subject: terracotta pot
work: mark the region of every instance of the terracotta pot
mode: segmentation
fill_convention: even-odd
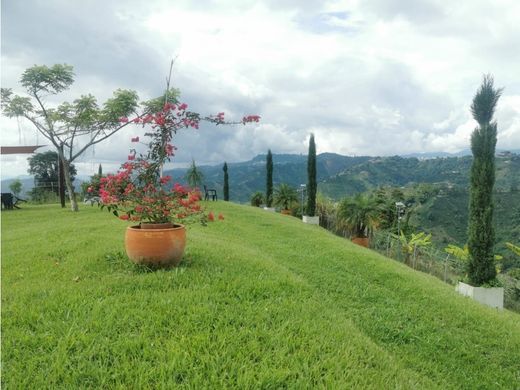
[[[144,265],[161,267],[176,266],[179,264],[182,258],[186,242],[186,231],[184,225],[160,224],[143,224],[139,226],[128,227],[125,234],[125,247],[127,255],[134,263]],[[152,228],[148,225],[161,225]]]
[[[368,248],[369,246],[369,238],[367,237],[354,237],[353,239],[352,237],[352,242],[358,245]]]
[[[291,215],[291,210],[286,209],[282,209],[280,212],[282,213],[280,214],[287,215]]]

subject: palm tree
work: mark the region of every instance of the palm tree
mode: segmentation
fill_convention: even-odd
[[[293,203],[298,201],[298,195],[296,189],[295,189],[287,184],[283,183],[276,189],[275,188],[274,199],[275,204],[281,207],[285,210],[288,210]]]
[[[264,200],[264,196],[262,192],[258,191],[254,193],[253,193],[250,200],[252,206],[259,207],[263,204]]]
[[[190,167],[188,169],[185,177],[189,185],[193,188],[199,187],[202,183],[204,179],[204,175],[203,174],[196,165],[194,159],[192,159],[192,163]]]
[[[352,198],[345,198],[340,203],[338,211],[338,217],[340,221],[343,221],[355,237],[367,237],[374,228],[378,226],[379,222],[379,211],[376,203],[372,197],[364,196],[359,194]]]

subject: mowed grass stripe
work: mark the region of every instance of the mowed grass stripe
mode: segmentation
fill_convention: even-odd
[[[474,388],[479,387],[514,388],[520,377],[520,315],[496,312],[454,295],[453,288],[369,251],[357,247],[318,228],[304,225],[296,219],[219,201],[207,205],[227,218],[205,227],[190,225],[188,248],[181,268],[148,273],[129,264],[123,253],[123,235],[126,224],[88,205],[75,215],[56,206],[31,206],[18,211],[2,213],[2,381],[6,388],[134,387],[237,388],[354,388]]]

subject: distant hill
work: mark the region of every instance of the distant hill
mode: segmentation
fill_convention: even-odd
[[[359,157],[344,156],[332,153],[324,153],[317,156],[317,171],[319,191],[335,200],[382,186],[404,187],[418,183],[445,183],[451,186],[468,187],[470,171],[472,156],[456,157],[441,157],[428,159],[408,158],[398,156],[384,157],[359,156]],[[249,161],[228,164],[230,181],[230,200],[237,202],[248,202],[251,194],[257,191],[265,191],[265,155],[259,155]],[[273,180],[275,186],[281,183],[286,183],[296,188],[307,182],[306,155],[273,154],[274,169]],[[498,156],[496,160],[496,191],[503,191],[520,188],[520,155],[512,153]],[[216,166],[199,166],[205,177],[205,184],[209,187],[217,189],[220,197],[222,193],[223,179],[222,165]],[[187,168],[166,171],[177,181],[183,182]]]
[[[22,184],[22,191],[20,195],[22,198],[27,197],[27,193],[33,189],[35,185],[34,184],[34,177],[29,175],[25,175],[18,178]],[[10,178],[8,179],[1,180],[1,192],[11,192],[9,185],[17,179],[15,178]],[[81,183],[84,181],[89,181],[91,177],[85,176],[80,176],[75,177],[74,182],[75,190],[79,191],[81,187]]]
[[[228,163],[230,190],[230,200],[237,202],[248,202],[251,194],[257,191],[265,191],[266,179],[265,160],[267,155],[259,155],[249,161],[236,163]],[[273,161],[274,165],[273,180],[275,187],[282,183],[286,183],[294,187],[298,187],[302,184],[307,183],[307,155],[273,154]],[[358,165],[370,160],[369,156],[354,157],[344,156],[332,153],[324,153],[317,156],[317,169],[318,181],[324,181],[351,167]],[[220,197],[222,195],[223,179],[222,165],[216,166],[199,166],[205,177],[205,183],[208,187],[217,189]],[[186,174],[187,168],[169,170],[164,172],[173,177],[175,181],[185,182],[184,178]]]

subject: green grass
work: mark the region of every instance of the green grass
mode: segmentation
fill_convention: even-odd
[[[89,205],[76,214],[55,206],[28,206],[20,210],[2,213],[2,384],[6,389],[51,388],[339,388],[396,388],[433,389],[518,388],[520,381],[520,315],[491,309],[457,295],[450,286],[363,248],[358,247],[315,226],[303,225],[299,220],[249,207],[220,202],[207,205],[224,214],[226,219],[205,227],[194,225],[189,228],[187,249],[183,263],[176,269],[147,272],[130,264],[124,255],[123,236],[126,224]]]

